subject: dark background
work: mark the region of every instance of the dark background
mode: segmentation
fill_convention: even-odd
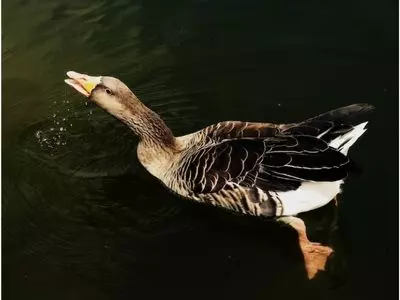
[[[217,299],[397,299],[398,283],[398,36],[397,1],[265,1],[203,0],[91,1],[7,0],[3,3],[2,128],[2,286],[5,299]],[[235,216],[228,212],[177,199],[167,191],[138,164],[135,152],[136,138],[121,123],[84,100],[63,83],[67,70],[97,75],[113,75],[125,81],[148,106],[161,114],[176,135],[188,133],[221,120],[292,122],[344,105],[365,101],[377,107],[366,135],[352,148],[351,155],[364,171],[347,182],[337,211],[331,205],[305,215],[312,239],[331,245],[336,252],[329,262],[327,270],[308,282],[294,232],[261,219]]]

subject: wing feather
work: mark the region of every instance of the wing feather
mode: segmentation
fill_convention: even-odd
[[[265,191],[284,191],[296,189],[304,181],[334,181],[344,179],[347,175],[350,163],[348,158],[337,150],[329,146],[329,141],[334,137],[351,130],[351,125],[338,124],[328,120],[318,119],[311,119],[301,123],[295,124],[279,125],[263,123],[252,123],[231,121],[219,123],[208,127],[199,133],[204,135],[205,144],[199,147],[195,142],[193,146],[193,151],[187,151],[184,164],[180,173],[191,188],[193,193],[213,193],[232,186],[257,187]]]

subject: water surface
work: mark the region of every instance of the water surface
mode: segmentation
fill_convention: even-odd
[[[284,1],[209,1],[157,0],[135,1],[62,1],[6,0],[3,4],[2,160],[3,166],[2,188],[3,294],[5,299],[122,299],[270,299],[274,298],[341,299],[391,299],[397,285],[398,248],[397,141],[397,4],[393,1],[362,1],[289,3]],[[128,84],[145,104],[161,114],[176,135],[188,133],[221,120],[292,122],[344,105],[366,101],[378,107],[368,132],[352,150],[351,155],[364,169],[362,174],[348,181],[337,212],[331,205],[303,216],[309,221],[312,239],[332,245],[336,253],[329,262],[327,270],[310,283],[307,279],[295,235],[291,231],[256,218],[238,217],[227,212],[180,200],[169,193],[138,164],[135,151],[137,140],[123,124],[92,104],[88,104],[62,82],[68,69],[90,74],[116,76]]]

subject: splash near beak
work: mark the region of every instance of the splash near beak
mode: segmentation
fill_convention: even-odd
[[[71,79],[65,79],[66,83],[74,88],[79,92],[84,95],[84,96],[89,97],[91,93],[96,86],[101,83],[101,76],[93,77],[95,76],[89,76],[85,74],[81,74],[73,71],[66,72],[67,76]]]

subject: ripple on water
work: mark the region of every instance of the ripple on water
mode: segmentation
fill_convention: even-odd
[[[36,141],[42,149],[51,155],[59,151],[69,143],[73,134],[72,130],[75,124],[84,118],[89,118],[92,116],[93,112],[92,108],[89,108],[89,103],[87,100],[84,105],[86,109],[82,109],[82,107],[78,107],[69,100],[65,90],[64,99],[54,100],[49,107],[49,113],[48,113],[46,125],[36,130],[34,134]],[[63,97],[57,93],[58,99]]]

